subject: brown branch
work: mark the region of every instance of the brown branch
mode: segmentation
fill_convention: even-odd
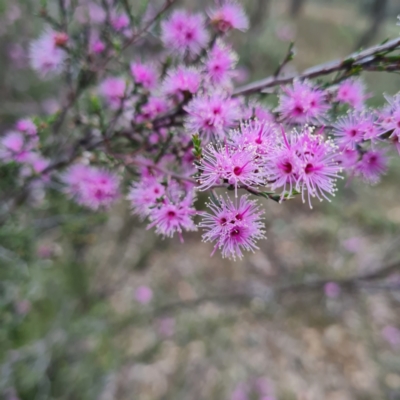
[[[275,288],[271,287],[267,290],[263,292],[252,290],[235,290],[224,293],[220,291],[215,294],[211,294],[188,301],[183,301],[172,302],[154,310],[153,309],[154,317],[180,309],[184,309],[196,307],[206,302],[227,303],[234,303],[245,304],[251,301],[256,297],[263,298],[267,300],[285,293],[291,292],[322,291],[325,285],[332,282],[338,284],[343,290],[361,290],[365,289],[386,290],[400,290],[400,285],[378,285],[372,281],[385,278],[391,274],[400,271],[400,260],[394,263],[372,272],[343,279],[324,279],[307,282],[293,283],[284,284]]]
[[[310,68],[300,74],[296,74],[286,77],[271,76],[266,78],[243,86],[236,89],[233,94],[236,96],[241,95],[247,95],[261,91],[264,89],[290,83],[295,79],[310,79],[340,71],[349,70],[356,66],[365,69],[376,62],[379,61],[381,56],[396,50],[400,50],[400,37],[399,37],[386,43],[372,47],[363,51],[354,53],[349,56],[342,59],[329,62]]]

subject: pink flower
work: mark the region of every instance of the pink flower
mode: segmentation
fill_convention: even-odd
[[[148,89],[152,89],[156,86],[158,79],[158,72],[153,64],[149,63],[133,62],[130,67],[131,73],[134,79],[137,84],[141,84],[144,88]]]
[[[205,71],[210,82],[215,85],[220,85],[229,84],[235,73],[234,70],[238,58],[236,53],[232,51],[230,47],[227,46],[222,42],[218,40],[208,54],[208,57],[205,62]]]
[[[342,103],[346,103],[357,110],[363,109],[365,100],[370,96],[365,94],[365,87],[364,83],[360,80],[356,79],[348,79],[341,83],[339,86],[336,97],[336,100]]]
[[[163,86],[163,91],[166,95],[171,96],[177,96],[178,101],[182,101],[185,94],[195,94],[199,89],[201,81],[201,75],[198,69],[194,67],[186,67],[181,65],[174,69],[169,71],[164,81]]]
[[[103,96],[112,108],[116,108],[120,107],[128,89],[125,81],[123,78],[115,77],[108,77],[100,84],[99,89],[100,94]]]
[[[387,98],[389,104],[384,108],[379,116],[378,122],[383,131],[383,133],[387,132],[391,132],[390,138],[392,139],[400,155],[400,95],[398,95],[393,98]]]
[[[192,206],[192,200],[191,196],[187,196],[184,200],[173,202],[166,197],[164,202],[160,204],[158,208],[151,209],[149,216],[150,220],[150,224],[148,225],[148,229],[156,227],[156,233],[168,237],[172,237],[176,232],[179,236],[182,243],[183,242],[182,231],[193,231],[198,230],[192,219],[196,212],[196,211]]]
[[[346,170],[348,170],[354,167],[357,163],[360,157],[360,155],[358,151],[354,149],[348,148],[339,148],[338,161],[341,166]]]
[[[27,161],[28,158],[32,149],[32,143],[27,141],[23,135],[19,132],[10,132],[0,139],[0,159],[5,162],[14,161],[21,163]]]
[[[169,108],[169,104],[167,100],[161,97],[150,96],[145,105],[141,107],[139,115],[136,116],[136,122],[140,123],[144,121],[153,119],[158,116],[166,112]]]
[[[255,379],[253,378],[248,381],[239,383],[232,394],[231,400],[252,400],[250,399],[259,400],[276,400],[271,387],[270,383],[264,378],[259,378]]]
[[[297,185],[296,189],[302,193],[303,202],[305,201],[304,196],[307,194],[309,206],[312,208],[311,201],[311,197],[317,197],[321,202],[324,198],[329,201],[328,195],[335,195],[336,189],[336,181],[340,176],[341,168],[338,162],[337,155],[337,149],[331,141],[325,140],[322,134],[312,134],[310,129],[306,129],[299,137],[296,146],[296,153],[300,161],[299,165]]]
[[[357,113],[349,113],[348,115],[339,119],[334,125],[334,134],[336,137],[336,141],[341,148],[345,148],[355,149],[357,144],[363,141],[365,133],[366,124],[364,115]]]
[[[140,286],[136,289],[135,294],[135,299],[140,303],[144,305],[145,304],[147,304],[152,300],[153,296],[153,291],[147,286]]]
[[[388,161],[386,156],[385,151],[380,150],[376,149],[377,150],[369,150],[363,153],[362,158],[356,165],[355,170],[356,175],[360,176],[367,182],[371,184],[375,184],[379,182],[381,176],[387,171],[388,165]]]
[[[381,333],[383,337],[392,347],[396,347],[395,348],[400,346],[400,330],[397,328],[393,326],[388,325],[383,328]]]
[[[238,187],[255,188],[260,185],[263,185],[265,180],[263,174],[262,160],[258,155],[253,147],[243,148],[238,149],[229,145],[216,147],[211,144],[206,147],[199,167],[201,174],[198,179],[200,183],[198,190],[208,190],[213,186],[221,183],[226,182],[234,186],[236,197]]]
[[[52,246],[42,244],[44,245],[40,245],[37,250],[37,256],[42,259],[50,259],[54,254],[54,249]]]
[[[198,225],[206,231],[203,235],[203,240],[207,242],[209,241],[216,242],[212,255],[217,249],[221,250],[223,257],[236,258],[237,255],[241,259],[243,255],[242,250],[253,251],[257,248],[256,241],[265,237],[264,225],[261,218],[263,212],[254,200],[249,200],[247,196],[241,196],[239,201],[236,199],[234,204],[231,199],[220,196],[208,205],[212,213],[202,213],[202,222]]]
[[[62,46],[65,42],[65,36],[61,45],[60,43],[61,37],[59,32],[56,32],[52,30],[47,30],[37,39],[31,43],[29,51],[30,62],[33,69],[38,72],[41,77],[44,78],[48,76],[54,76],[60,74],[62,71],[64,63],[66,58],[66,54]]]
[[[363,139],[366,140],[371,140],[371,142],[376,142],[384,132],[384,131],[380,126],[378,123],[376,114],[371,112],[364,116],[364,127],[363,125],[364,134]]]
[[[106,11],[99,5],[94,2],[88,2],[90,3],[80,5],[76,10],[75,14],[78,21],[83,24],[86,23],[97,24],[101,24],[105,22],[106,18]]]
[[[8,55],[14,67],[18,69],[21,69],[26,67],[27,60],[27,56],[26,51],[21,45],[17,44],[13,44],[9,47],[8,51]]]
[[[302,81],[294,80],[292,87],[286,87],[282,88],[283,92],[279,99],[280,103],[276,111],[280,112],[284,119],[294,123],[304,124],[307,123],[317,123],[323,121],[324,117],[330,106],[326,103],[325,94],[323,90],[313,87],[311,83],[307,81],[300,82]]]
[[[98,38],[95,38],[91,40],[90,47],[90,51],[95,54],[101,54],[106,49],[106,45],[103,41]]]
[[[37,134],[37,128],[33,121],[30,119],[21,119],[23,120],[19,120],[16,125],[16,128],[19,132],[24,133],[29,136],[36,136]]]
[[[222,32],[226,32],[230,30],[235,29],[243,31],[247,30],[249,26],[249,22],[247,17],[241,5],[239,5],[236,1],[230,0],[225,0],[222,6],[214,9],[209,12],[209,16],[212,24],[215,25],[218,30]]]
[[[110,21],[113,28],[117,31],[122,31],[129,27],[130,20],[128,15],[124,13],[119,13],[121,14],[115,14],[111,16],[111,21]]]
[[[215,93],[211,95],[204,95],[196,97],[183,109],[189,114],[186,120],[186,129],[191,133],[197,133],[199,132],[208,140],[212,138],[224,138],[226,130],[233,127],[237,121],[241,119],[241,115],[240,104],[237,99],[234,99],[220,93]]]
[[[333,282],[329,282],[324,285],[324,291],[326,296],[330,298],[337,298],[340,296],[341,290],[340,286],[337,283]]]
[[[175,322],[174,318],[169,317],[165,317],[158,320],[157,321],[157,329],[160,336],[165,337],[167,338],[172,336],[175,332]]]
[[[277,145],[277,138],[276,134],[277,128],[274,124],[264,120],[258,121],[259,120],[251,121],[241,124],[240,129],[232,130],[230,134],[230,139],[234,146],[244,149],[249,149],[250,151],[254,151],[259,155],[270,155],[275,149]]]
[[[275,122],[275,119],[273,115],[270,110],[266,107],[258,104],[254,104],[253,106],[254,112],[253,110],[254,116],[254,117],[258,119],[259,121],[274,122]]]
[[[148,216],[152,208],[156,207],[159,199],[163,197],[165,193],[165,188],[155,178],[151,177],[152,178],[145,178],[138,182],[132,185],[127,198],[131,203],[134,213],[138,215],[143,219]]]
[[[64,183],[67,185],[66,192],[77,201],[77,203],[92,209],[97,210],[101,208],[108,208],[119,198],[119,179],[113,174],[105,170],[78,164],[71,167],[64,173],[63,178]]]
[[[325,140],[321,131],[313,135],[311,128],[305,128],[301,133],[293,132],[288,138],[282,127],[283,142],[279,149],[269,157],[269,161],[267,166],[268,172],[268,179],[271,183],[272,190],[283,187],[282,198],[286,195],[291,195],[294,189],[302,194],[303,203],[305,200],[305,195],[307,195],[309,205],[312,209],[311,200],[312,197],[316,197],[321,201],[325,199],[329,200],[327,194],[334,195],[336,188],[335,184],[341,170],[337,155],[337,149],[331,141]]]
[[[200,14],[191,14],[184,10],[175,10],[168,19],[162,22],[161,27],[162,31],[161,36],[164,46],[169,49],[181,55],[187,53],[192,56],[199,54],[202,49],[207,45],[209,38],[208,32],[205,27],[204,17]]]
[[[296,135],[292,135],[287,138],[285,133],[282,128],[283,139],[284,137],[284,143],[278,147],[268,158],[267,168],[268,174],[268,181],[271,182],[271,187],[273,191],[282,187],[282,193],[281,198],[283,199],[286,194],[290,196],[297,184],[300,168],[300,160],[296,152],[296,145],[297,137]]]

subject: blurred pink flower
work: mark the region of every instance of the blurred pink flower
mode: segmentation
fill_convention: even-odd
[[[8,55],[13,64],[13,67],[20,69],[26,67],[28,59],[26,53],[25,49],[20,45],[18,44],[12,44],[8,50]]]
[[[342,246],[349,252],[353,253],[357,253],[362,249],[364,242],[362,238],[358,237],[352,237],[342,241]]]
[[[329,282],[324,285],[324,291],[326,296],[330,298],[337,298],[340,296],[341,290],[340,286],[337,283],[333,282]]]
[[[53,250],[52,246],[43,244],[44,245],[40,245],[37,250],[37,256],[42,259],[46,259],[51,258],[53,254]]]
[[[391,346],[395,347],[399,347],[400,345],[400,330],[397,328],[393,326],[387,325],[389,326],[385,326],[382,330],[381,333],[383,337]]]
[[[160,336],[167,338],[167,337],[171,337],[175,332],[175,319],[170,317],[166,317],[159,319],[157,322],[157,329]]]
[[[242,6],[237,2],[233,0],[225,0],[221,6],[217,8],[210,10],[209,15],[212,24],[221,32],[227,32],[233,29],[244,31],[248,29],[249,25],[249,21],[245,12]]]
[[[152,300],[153,296],[153,291],[147,286],[140,286],[136,289],[135,294],[135,298],[139,303],[143,304],[147,304]]]

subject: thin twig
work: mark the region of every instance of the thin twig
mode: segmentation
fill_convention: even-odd
[[[296,79],[309,79],[330,74],[342,70],[349,70],[355,66],[366,69],[372,64],[380,59],[384,55],[393,51],[400,49],[400,37],[399,37],[384,44],[375,46],[360,52],[354,53],[349,56],[342,59],[329,62],[310,68],[299,74],[293,74],[287,77],[281,77],[271,76],[266,78],[243,86],[238,88],[234,91],[234,96],[242,95],[246,95],[262,91],[264,89],[289,83]]]

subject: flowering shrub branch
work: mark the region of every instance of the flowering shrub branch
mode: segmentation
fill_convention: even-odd
[[[183,232],[203,229],[203,241],[210,241],[226,258],[242,257],[244,251],[257,249],[257,242],[265,237],[263,212],[252,196],[264,197],[281,203],[298,195],[311,207],[314,200],[330,200],[337,190],[335,182],[345,176],[358,177],[369,183],[376,183],[387,169],[389,147],[400,149],[400,95],[390,98],[382,109],[369,109],[365,102],[370,97],[358,75],[364,71],[394,72],[400,70],[400,37],[353,54],[346,58],[311,68],[300,74],[284,75],[285,66],[294,58],[294,45],[290,44],[286,55],[271,77],[236,88],[238,56],[228,42],[231,30],[247,31],[249,22],[240,4],[232,0],[227,0],[202,14],[179,9],[169,10],[176,1],[168,0],[156,11],[149,6],[143,13],[134,12],[126,1],[97,3],[88,1],[66,2],[59,0],[58,17],[44,3],[40,13],[47,26],[41,35],[30,44],[30,64],[42,80],[64,76],[66,84],[59,84],[60,96],[66,98],[59,111],[49,117],[35,117],[18,120],[14,129],[1,136],[0,159],[5,166],[17,165],[16,190],[4,196],[3,221],[19,204],[52,186],[77,203],[95,211],[109,209],[125,192],[134,212],[160,235],[171,237],[177,234],[183,242]],[[197,191],[210,192],[209,212],[197,210],[195,206]],[[267,94],[276,96],[279,104],[275,108],[269,105]],[[220,188],[233,192],[233,198],[215,193]],[[334,73],[332,80],[312,81]]]

